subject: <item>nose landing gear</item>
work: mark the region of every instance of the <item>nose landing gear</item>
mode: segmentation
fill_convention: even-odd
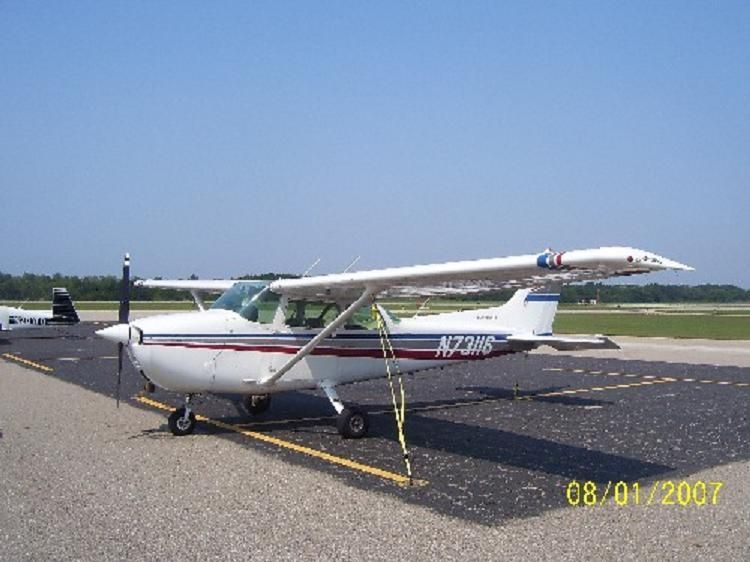
[[[192,395],[188,394],[185,399],[185,405],[171,413],[168,419],[168,426],[172,434],[176,436],[183,436],[191,434],[194,432],[196,424],[196,418],[190,405]]]

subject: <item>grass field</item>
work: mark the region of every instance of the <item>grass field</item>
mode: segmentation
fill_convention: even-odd
[[[746,305],[674,305],[664,306],[646,304],[642,305],[582,307],[575,305],[561,306],[555,321],[554,330],[559,333],[621,335],[651,337],[696,338],[732,340],[750,340],[750,307]],[[435,299],[423,310],[424,314],[446,312],[459,309],[480,308],[496,306],[497,302],[476,302],[441,300]],[[195,310],[193,301],[141,301],[131,303],[131,310],[157,310],[172,311]],[[390,310],[399,316],[412,316],[420,306],[414,302],[399,301],[382,303]],[[110,301],[76,303],[78,310],[116,310],[119,303]],[[48,309],[50,304],[46,302],[27,302],[24,307],[30,309]],[[5,301],[1,305],[16,306],[20,303]]]
[[[578,333],[651,337],[694,338],[733,340],[750,340],[750,317],[703,314],[653,314],[631,313],[597,313],[591,314],[581,313],[569,314],[561,313],[556,316],[554,330],[560,333],[574,334]]]

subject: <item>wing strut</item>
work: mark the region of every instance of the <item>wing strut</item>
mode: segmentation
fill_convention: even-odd
[[[371,298],[375,291],[368,287],[364,291],[360,297],[355,301],[335,319],[318,334],[304,346],[278,370],[261,380],[259,384],[264,385],[269,385],[274,383],[287,373],[291,368],[310,353],[325,339],[352,317],[357,310],[362,306]],[[256,382],[253,378],[245,382]]]

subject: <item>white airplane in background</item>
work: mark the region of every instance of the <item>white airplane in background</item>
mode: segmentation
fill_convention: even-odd
[[[245,405],[252,414],[267,410],[272,394],[291,390],[322,389],[338,414],[337,427],[343,437],[358,438],[368,433],[367,413],[355,407],[344,407],[335,390],[340,385],[386,376],[385,362],[397,359],[401,372],[412,372],[460,362],[483,360],[547,345],[557,349],[615,348],[619,346],[605,336],[575,337],[553,335],[552,328],[562,283],[631,275],[666,270],[689,270],[693,268],[646,251],[622,246],[556,253],[549,251],[540,254],[265,281],[146,280],[142,286],[191,290],[201,311],[148,317],[129,322],[129,258],[126,254],[119,324],[97,331],[98,335],[119,344],[120,358],[124,347],[138,370],[154,385],[186,395],[184,406],[169,415],[169,428],[174,435],[191,434],[196,423],[190,400],[195,393],[238,393],[246,396]],[[463,295],[510,287],[518,289],[508,303],[492,308],[397,319],[376,303],[381,296]],[[383,322],[394,351],[386,353],[371,314],[371,306]],[[225,291],[206,311],[198,291]]]
[[[16,330],[30,328],[56,327],[76,324],[80,321],[75,307],[66,288],[53,288],[52,309],[48,311],[34,310],[28,310],[18,307],[0,306],[0,331]]]

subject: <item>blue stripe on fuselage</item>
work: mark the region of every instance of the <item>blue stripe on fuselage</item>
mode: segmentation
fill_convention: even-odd
[[[541,294],[529,293],[526,298],[526,302],[558,302],[560,298],[560,294]]]

